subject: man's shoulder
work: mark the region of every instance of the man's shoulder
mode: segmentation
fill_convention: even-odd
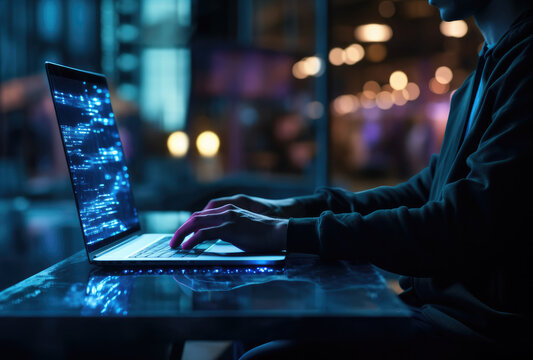
[[[508,34],[496,45],[492,52],[499,66],[511,69],[516,68],[525,67],[530,70],[533,59],[533,17],[529,17],[523,21],[520,25],[510,30]]]

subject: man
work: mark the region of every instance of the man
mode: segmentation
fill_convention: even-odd
[[[523,329],[530,314],[531,273],[528,226],[532,215],[533,191],[528,175],[533,159],[533,13],[530,1],[490,0],[430,0],[430,4],[437,6],[444,21],[463,19],[473,15],[486,40],[477,67],[453,96],[448,123],[440,154],[433,156],[426,168],[406,182],[393,187],[382,187],[357,193],[331,188],[319,189],[315,195],[281,200],[270,200],[240,195],[211,201],[205,209],[194,214],[176,233],[170,244],[188,249],[205,240],[222,238],[245,250],[254,251],[282,250],[313,253],[329,258],[369,261],[386,270],[403,275],[401,298],[414,309],[422,339],[432,339],[437,344],[468,342],[518,344],[532,333]],[[298,345],[277,343],[270,347],[288,352],[298,349]],[[182,244],[184,237],[192,232],[193,236]]]

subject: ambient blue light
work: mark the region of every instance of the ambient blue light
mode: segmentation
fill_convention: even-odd
[[[53,77],[54,89],[53,94],[59,123],[65,145],[81,222],[87,245],[93,245],[112,236],[119,234],[138,225],[137,211],[133,205],[128,172],[114,116],[109,99],[109,90],[105,87],[60,77]]]

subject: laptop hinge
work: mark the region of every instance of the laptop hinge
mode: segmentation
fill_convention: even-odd
[[[137,233],[129,236],[116,242],[114,242],[103,247],[90,253],[89,254],[90,261],[97,257],[116,249],[136,239],[141,235]]]

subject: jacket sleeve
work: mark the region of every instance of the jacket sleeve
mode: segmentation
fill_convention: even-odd
[[[438,160],[438,155],[433,155],[428,166],[407,181],[394,186],[382,186],[372,189],[355,193],[344,190],[340,188],[326,187],[319,188],[314,195],[299,197],[295,198],[297,211],[295,213],[299,217],[315,217],[327,210],[337,214],[341,213],[356,212],[365,215],[379,209],[386,209],[395,208],[400,206],[415,207],[420,206],[426,202],[428,198],[430,189]]]
[[[496,266],[507,260],[524,256],[528,235],[520,235],[529,225],[533,197],[528,172],[533,162],[533,119],[531,112],[533,75],[529,72],[521,72],[522,79],[509,79],[504,101],[495,101],[484,131],[479,134],[477,147],[466,159],[468,175],[443,186],[438,201],[430,201],[416,207],[406,205],[395,207],[389,205],[400,204],[400,199],[389,202],[391,196],[378,194],[379,190],[373,190],[371,200],[361,196],[362,212],[358,212],[358,194],[351,197],[350,206],[345,205],[349,201],[342,201],[338,209],[347,211],[338,215],[333,211],[325,211],[318,217],[290,219],[287,239],[288,251],[317,253],[326,258],[351,259],[371,262],[387,270],[401,274],[420,277],[444,275],[450,276],[450,272],[472,271],[488,262]],[[389,208],[373,211],[385,196]],[[422,195],[407,189],[405,195],[423,199]],[[421,201],[415,200],[411,205]]]

